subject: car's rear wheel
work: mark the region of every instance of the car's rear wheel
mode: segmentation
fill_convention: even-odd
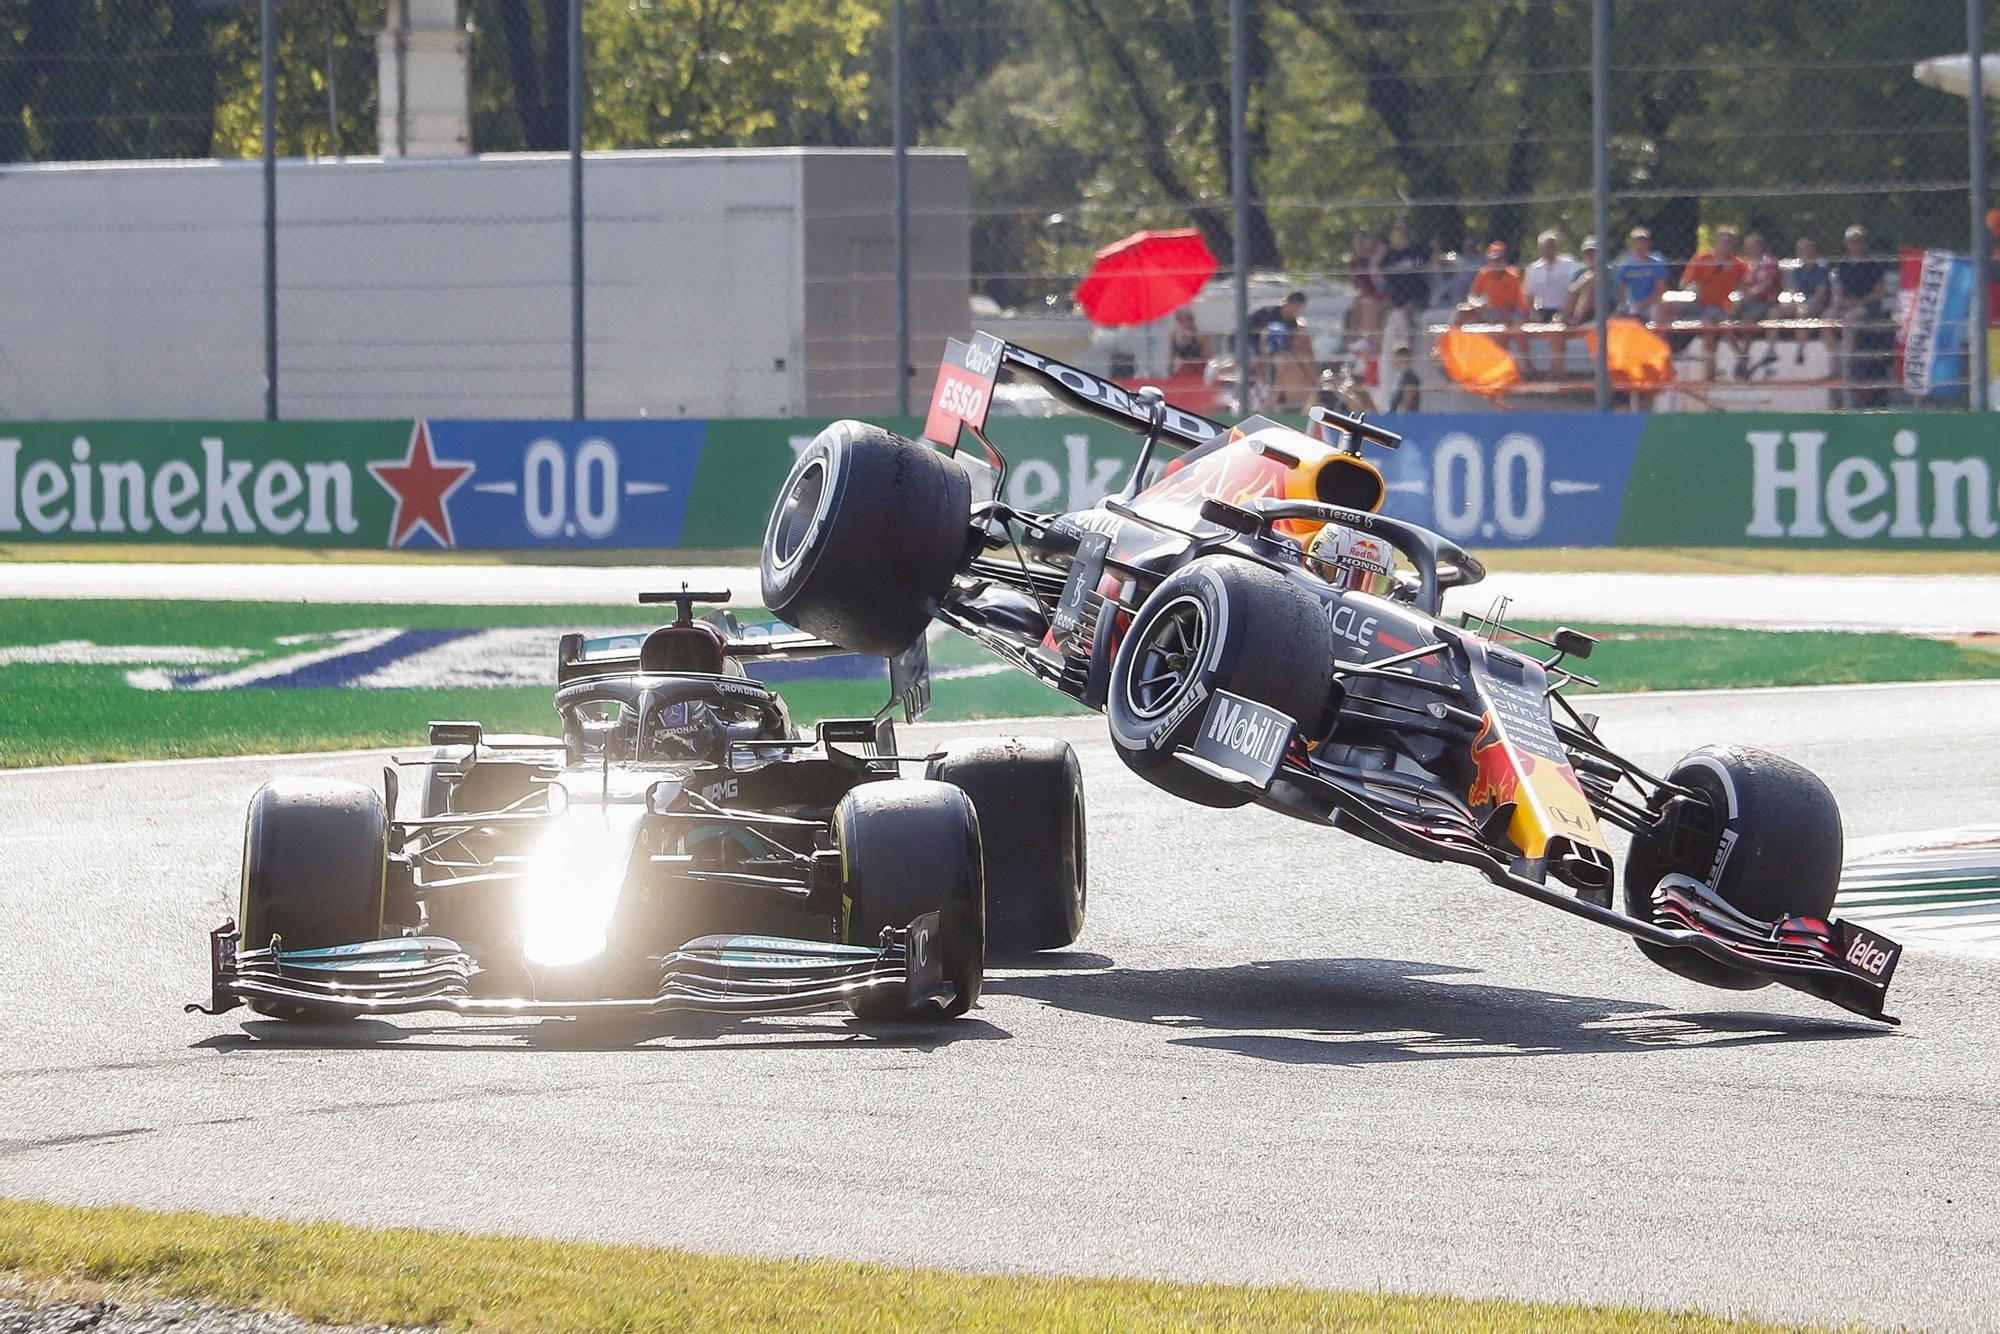
[[[1331,690],[1333,659],[1331,628],[1324,603],[1275,570],[1224,555],[1198,559],[1165,579],[1144,602],[1122,639],[1111,669],[1105,711],[1115,750],[1127,766],[1161,789],[1200,804],[1223,807],[1243,806],[1251,796],[1173,760],[1174,750],[1193,744],[1209,700],[1217,690],[1226,690],[1287,714],[1308,732],[1317,727]]]
[[[969,797],[979,819],[984,860],[988,948],[999,955],[1066,948],[1076,940],[1084,925],[1087,894],[1087,831],[1080,765],[1072,748],[1064,741],[1035,737],[1002,737],[949,743],[928,768],[928,777],[959,787]]]
[[[928,780],[891,780],[860,784],[841,799],[833,814],[834,836],[842,858],[843,941],[874,948],[886,927],[904,928],[923,914],[937,912],[943,977],[950,996],[910,1005],[903,987],[876,988],[858,995],[850,1005],[857,1017],[869,1022],[912,1022],[963,1015],[977,1000],[982,987],[985,952],[985,918],[980,831],[970,799],[955,786]]]
[[[277,937],[286,952],[374,941],[382,936],[387,859],[387,816],[379,793],[357,783],[304,779],[280,779],[265,785],[253,797],[248,810],[238,924],[243,949],[264,949]],[[272,1002],[251,1001],[251,1008],[261,1014],[287,1019],[327,1017]]]
[[[858,421],[837,421],[821,431],[795,462],[770,516],[761,557],[761,588],[766,605],[784,621],[854,651],[887,657],[902,653],[921,635],[971,553],[970,480],[966,472],[933,447]]]
[[[1680,872],[1708,885],[1733,908],[1759,921],[1772,921],[1788,914],[1825,917],[1832,912],[1843,862],[1843,832],[1837,804],[1824,783],[1804,767],[1767,751],[1741,746],[1716,746],[1693,751],[1670,771],[1669,782],[1697,793],[1700,801],[1676,823],[1670,836],[1652,830],[1634,836],[1625,864],[1624,897],[1627,914],[1653,921],[1652,893],[1663,876]],[[1770,978],[1737,968],[1690,949],[1677,949],[1639,941],[1638,946],[1651,960],[1685,978],[1726,989],[1753,990],[1769,984]]]

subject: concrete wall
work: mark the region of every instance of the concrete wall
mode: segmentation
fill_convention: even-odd
[[[592,154],[585,165],[589,410],[594,417],[743,416],[892,411],[893,282],[888,153],[876,150]],[[287,417],[556,417],[570,412],[568,160],[556,154],[279,164],[280,411]],[[244,418],[262,416],[262,245],[258,165],[249,162],[18,167],[0,175],[0,418]],[[965,331],[969,273],[968,173],[961,153],[922,153],[911,159],[915,252],[914,361],[933,362],[943,337]]]
[[[811,413],[833,415],[882,411],[872,404],[895,402],[895,338],[892,154],[879,151],[815,155],[803,161],[807,213],[804,251],[806,392]],[[966,336],[969,330],[969,160],[959,151],[921,151],[909,157],[911,315],[912,411],[920,411],[928,400],[945,338]]]

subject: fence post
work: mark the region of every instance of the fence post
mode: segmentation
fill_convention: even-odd
[[[895,400],[897,416],[910,415],[910,287],[907,162],[908,130],[905,106],[905,58],[906,0],[895,0],[892,15],[892,205],[894,220],[895,306]]]
[[[1615,296],[1610,283],[1611,240],[1609,217],[1610,187],[1609,146],[1610,53],[1611,35],[1609,0],[1592,0],[1592,136],[1594,232],[1596,239],[1593,280],[1595,325],[1597,344],[1594,369],[1596,411],[1610,412],[1612,405],[1608,355],[1608,328],[1610,305]]]
[[[1231,147],[1231,190],[1233,206],[1233,243],[1235,338],[1239,415],[1250,412],[1251,369],[1248,291],[1248,253],[1249,211],[1247,145],[1247,41],[1245,0],[1230,0]]]
[[[275,0],[260,0],[260,61],[262,160],[264,354],[265,420],[277,421],[279,413],[277,291],[276,151],[275,146],[276,97],[275,92]]]
[[[1985,0],[1967,0],[1968,58],[1970,240],[1974,282],[1968,350],[1969,405],[1975,412],[1988,410],[1989,363],[1988,347],[1990,255],[1992,243],[1985,219],[1988,202],[1988,120],[1983,75]]]
[[[584,194],[582,145],[584,101],[583,60],[583,0],[568,0],[568,108],[571,277],[572,417],[581,421],[586,415]]]

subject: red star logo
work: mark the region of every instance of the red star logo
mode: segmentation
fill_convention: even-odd
[[[377,481],[397,499],[388,542],[391,547],[403,547],[418,527],[424,528],[445,548],[456,545],[447,504],[449,497],[475,470],[474,463],[459,461],[440,461],[435,457],[426,422],[418,420],[405,457],[400,463],[370,463],[366,465]]]

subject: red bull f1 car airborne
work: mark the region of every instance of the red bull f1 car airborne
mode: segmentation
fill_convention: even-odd
[[[1310,434],[1258,416],[1231,428],[984,334],[948,345],[921,442],[854,420],[832,424],[799,455],[771,513],[761,560],[764,600],[787,623],[858,651],[895,656],[939,621],[1067,696],[1102,712],[1120,759],[1149,782],[1185,800],[1222,808],[1254,803],[1415,857],[1470,866],[1499,886],[1631,936],[1654,962],[1701,983],[1743,991],[1779,982],[1879,1021],[1901,948],[1831,913],[1843,854],[1840,814],[1817,777],[1782,757],[1743,746],[1703,746],[1659,776],[1613,752],[1565,689],[1595,683],[1578,669],[1594,641],[1568,628],[1544,639],[1488,619],[1443,619],[1442,596],[1485,577],[1480,561],[1441,535],[1380,513],[1386,487],[1363,445],[1396,448],[1401,438],[1367,419],[1314,408]],[[1144,438],[1126,486],[1092,508],[1063,514],[1029,513],[1000,501],[1007,462],[989,439],[989,409],[1002,378],[1034,382],[1069,407],[1119,424]],[[1618,905],[1607,825],[1630,834]]]

